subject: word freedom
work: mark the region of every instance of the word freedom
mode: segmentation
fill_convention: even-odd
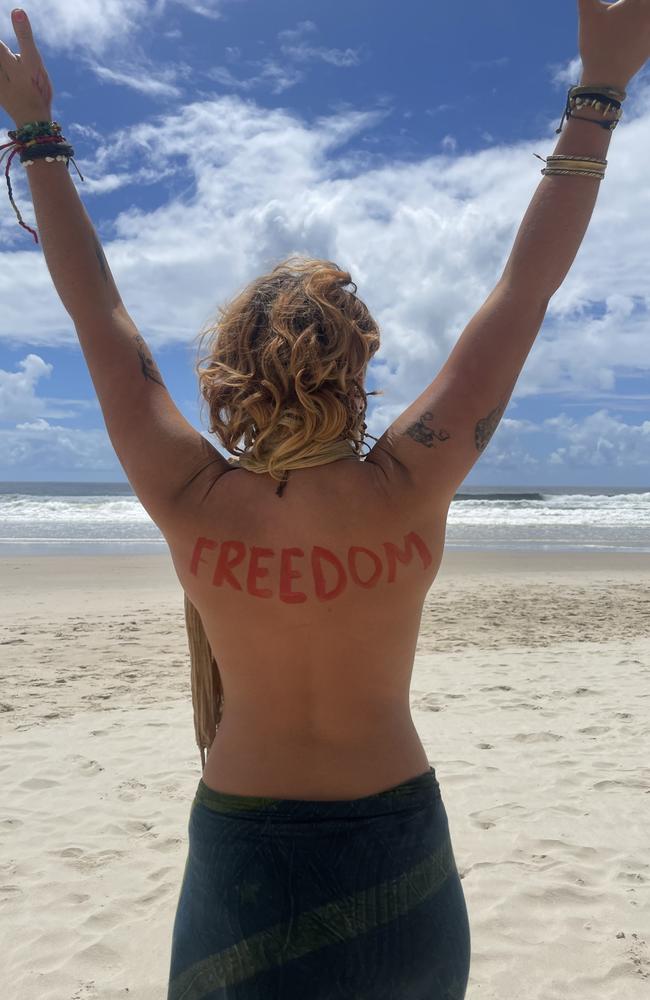
[[[424,570],[432,563],[432,556],[426,544],[418,534],[412,532],[405,536],[403,548],[391,542],[383,542],[384,559],[371,549],[360,546],[349,547],[345,563],[329,549],[313,545],[309,558],[301,548],[283,548],[277,553],[275,549],[252,546],[248,547],[241,541],[229,540],[220,543],[207,537],[199,537],[195,544],[191,561],[191,573],[198,577],[201,566],[206,563],[205,553],[217,553],[211,584],[217,587],[227,586],[260,598],[272,598],[275,592],[271,586],[262,586],[260,580],[275,584],[281,601],[288,604],[305,603],[309,596],[299,589],[297,581],[304,579],[307,566],[300,567],[300,560],[308,559],[314,595],[321,602],[330,601],[341,596],[349,583],[367,589],[375,588],[384,578],[386,583],[395,583],[397,575],[397,564],[409,566],[417,554]],[[272,560],[271,567],[261,563],[266,560]]]

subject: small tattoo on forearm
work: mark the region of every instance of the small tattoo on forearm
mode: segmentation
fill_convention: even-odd
[[[477,450],[481,452],[486,449],[495,432],[506,409],[506,404],[500,404],[497,408],[490,413],[487,417],[478,422],[475,431],[475,441]]]
[[[95,250],[102,274],[106,283],[109,283],[109,270],[107,261],[102,247],[95,233],[93,231],[93,238],[95,246]]]
[[[146,343],[141,335],[137,334],[134,339],[140,360],[142,373],[145,379],[152,381],[164,387],[164,383],[162,377],[150,352]]]
[[[436,442],[445,442],[449,440],[451,436],[448,431],[442,429],[436,430],[429,426],[427,426],[427,422],[433,421],[434,417],[433,413],[429,412],[425,412],[420,419],[406,430],[405,435],[409,436],[415,441],[429,448],[436,447]]]

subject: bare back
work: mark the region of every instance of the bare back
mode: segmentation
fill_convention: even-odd
[[[201,616],[225,688],[223,717],[202,779],[213,788],[234,794],[317,799],[356,798],[383,790],[425,771],[429,763],[412,721],[409,702],[410,683],[424,599],[438,571],[443,555],[446,513],[429,504],[427,516],[410,514],[381,465],[353,458],[310,469],[292,471],[283,497],[276,496],[276,480],[236,467],[221,475],[203,503],[169,541],[177,576]]]

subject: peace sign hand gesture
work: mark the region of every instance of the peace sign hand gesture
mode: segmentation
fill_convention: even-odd
[[[650,0],[620,0],[612,4],[606,4],[598,0],[578,0],[580,23],[579,38],[580,50],[583,66],[583,80],[589,84],[609,85],[624,90],[629,82],[645,64],[650,57]]]
[[[50,80],[39,51],[34,40],[29,19],[23,11],[17,9],[12,12],[12,22],[20,50],[19,54],[15,54],[0,40],[0,104],[18,127],[29,122],[40,120],[51,121],[53,92]]]

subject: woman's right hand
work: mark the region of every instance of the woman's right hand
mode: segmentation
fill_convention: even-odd
[[[585,83],[607,85],[625,90],[629,82],[645,64],[650,57],[650,0],[620,0],[612,4],[606,4],[598,0],[578,0],[580,26],[579,41],[583,70],[582,79]]]

